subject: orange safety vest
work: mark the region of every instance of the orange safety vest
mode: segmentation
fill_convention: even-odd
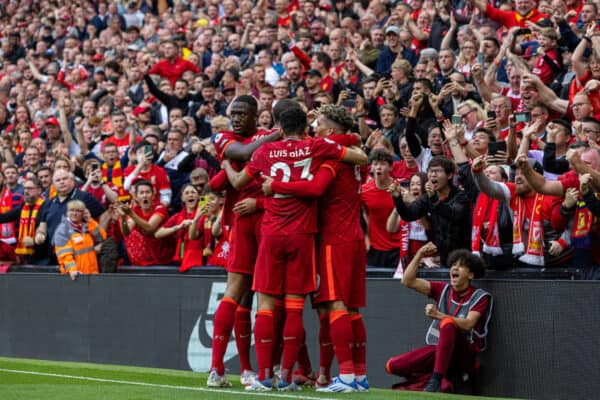
[[[106,232],[100,227],[96,221],[90,220],[86,223],[84,223],[81,232],[77,231],[71,222],[65,216],[56,230],[53,240],[56,254],[60,267],[61,274],[67,274],[71,269],[75,269],[83,274],[99,274],[99,268],[94,246],[102,242],[106,237]]]

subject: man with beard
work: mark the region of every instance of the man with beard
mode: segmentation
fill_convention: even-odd
[[[487,165],[484,157],[478,157],[472,165],[472,172],[478,187],[489,197],[506,202],[513,211],[514,218],[512,254],[522,266],[533,267],[547,267],[551,265],[557,265],[565,258],[559,256],[567,246],[567,242],[561,235],[562,230],[558,231],[553,227],[551,222],[553,211],[561,206],[562,197],[536,193],[528,181],[527,175],[535,175],[543,173],[542,167],[536,160],[528,159],[526,155],[521,155],[518,159],[514,183],[493,181],[487,177],[484,171]]]
[[[224,373],[225,369],[223,358],[234,326],[236,331],[236,341],[242,369],[241,380],[243,385],[250,385],[255,375],[251,367],[249,358],[250,340],[250,308],[241,300],[252,301],[251,289],[260,235],[264,198],[260,184],[256,181],[237,191],[227,184],[225,172],[220,172],[210,183],[211,190],[226,190],[226,194],[223,215],[223,225],[231,227],[231,248],[227,268],[228,273],[226,290],[216,311],[213,338],[211,371],[207,381],[208,387],[227,387],[231,386]],[[230,106],[230,116],[233,131],[219,132],[213,140],[220,160],[227,158],[239,171],[262,144],[279,139],[280,133],[257,129],[257,113],[258,105],[256,99],[248,94],[237,97]],[[247,337],[248,341],[238,341],[238,337]]]
[[[427,172],[428,181],[425,185],[426,192],[422,197],[407,205],[402,199],[399,185],[395,183],[389,186],[388,191],[393,195],[397,213],[406,221],[413,221],[429,214],[431,221],[433,242],[439,250],[441,265],[447,266],[448,253],[456,249],[470,249],[469,241],[471,228],[469,219],[470,204],[468,196],[461,190],[454,186],[452,182],[455,171],[455,164],[450,160],[441,156],[435,156],[429,163]]]
[[[288,61],[285,66],[286,71],[283,77],[289,81],[289,90],[290,92],[289,97],[291,98],[296,97],[296,94],[299,87],[306,89],[306,85],[304,79],[302,79],[302,69],[300,61],[295,58]]]

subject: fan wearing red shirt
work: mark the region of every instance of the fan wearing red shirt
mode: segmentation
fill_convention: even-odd
[[[391,175],[393,160],[391,155],[387,150],[377,149],[370,153],[371,170],[375,178],[362,186],[361,198],[368,225],[368,240],[367,265],[375,267],[396,268],[399,262],[400,233],[389,233],[386,228],[387,220],[394,208],[394,202],[387,189],[394,179]]]
[[[319,336],[321,347],[321,364],[317,381],[318,391],[357,391],[359,384],[363,390],[369,387],[366,375],[366,330],[358,309],[365,306],[366,252],[360,218],[361,203],[360,194],[362,180],[360,167],[330,160],[323,163],[312,181],[281,182],[267,176],[263,188],[268,195],[273,192],[303,198],[318,198],[319,239],[317,243],[317,268],[320,284],[313,296],[313,301],[318,307],[321,330]],[[346,107],[336,105],[326,105],[319,108],[319,116],[315,130],[316,136],[325,137],[339,143],[356,136],[344,134],[352,129],[353,119]],[[333,356],[331,346],[332,340],[341,375],[330,384],[330,369]]]
[[[168,176],[164,168],[158,166],[152,163],[154,156],[151,144],[144,140],[136,145],[136,152],[137,164],[128,166],[124,172],[125,179],[124,186],[125,190],[129,191],[133,184],[139,180],[144,180],[148,181],[152,184],[156,194],[154,204],[162,204],[168,207],[171,201],[172,192]]]
[[[541,50],[543,49],[544,54],[538,56],[534,67],[532,71],[533,74],[539,76],[543,83],[547,85],[553,82],[555,77],[557,76],[561,69],[561,64],[558,58],[559,57],[556,49],[558,42],[558,35],[553,28],[544,28],[540,30],[539,41]]]
[[[108,143],[114,143],[117,147],[120,159],[124,156],[130,145],[131,140],[130,135],[135,133],[127,131],[127,122],[126,115],[121,111],[116,111],[112,113],[111,118],[113,129],[112,135],[107,138],[103,141],[102,147]],[[136,139],[138,142],[139,140],[137,137]]]
[[[155,239],[154,234],[169,216],[166,208],[163,204],[154,205],[155,191],[151,182],[142,180],[135,183],[132,192],[135,203],[132,208],[120,202],[117,210],[121,216],[120,221],[121,231],[125,239],[125,247],[131,264],[143,266],[168,264],[172,261],[173,247],[174,243],[168,239]]]
[[[515,11],[504,11],[496,8],[490,4],[485,0],[470,0],[472,4],[476,7],[487,17],[503,25],[508,28],[515,26],[519,26],[523,28],[527,27],[526,22],[530,21],[535,23],[544,18],[549,18],[549,16],[540,12],[535,6],[535,0],[516,0],[515,5]]]
[[[198,74],[202,71],[193,63],[178,56],[179,50],[176,42],[169,40],[162,41],[162,49],[165,55],[165,59],[159,61],[147,71],[148,75],[158,75],[169,80],[173,88],[175,85],[176,81],[182,77],[183,73],[189,70],[197,74]]]
[[[434,300],[437,304],[428,304],[425,308],[425,315],[432,320],[425,340],[428,345],[389,359],[386,365],[387,373],[407,378],[397,388],[412,390],[423,390],[427,392],[451,391],[453,383],[446,379],[448,372],[461,376],[475,368],[478,353],[485,349],[486,345],[485,339],[488,333],[488,324],[491,317],[492,303],[492,295],[483,290],[475,288],[471,283],[473,279],[482,277],[485,273],[485,265],[481,258],[472,254],[470,250],[462,249],[452,251],[448,257],[450,268],[450,283],[440,282],[431,282],[417,277],[417,270],[423,258],[437,253],[437,247],[430,242],[420,248],[404,273],[402,284],[407,287]]]
[[[262,222],[260,243],[253,288],[258,294],[258,310],[255,326],[255,338],[258,366],[258,378],[246,390],[263,391],[272,390],[271,380],[272,351],[274,336],[273,312],[276,300],[283,296],[285,300],[286,321],[283,330],[283,357],[279,390],[297,390],[296,384],[289,381],[291,370],[297,360],[299,350],[303,342],[304,330],[302,316],[305,296],[316,289],[314,235],[317,229],[316,200],[300,199],[285,195],[276,195],[265,200],[265,214]],[[292,182],[303,180],[312,180],[320,165],[327,159],[356,163],[366,163],[366,156],[360,151],[345,148],[331,141],[319,139],[305,139],[306,123],[306,114],[298,105],[282,111],[280,119],[285,140],[266,144],[257,150],[243,171],[237,173],[227,161],[222,164],[233,187],[240,188],[262,175],[268,175],[277,181]]]
[[[260,230],[263,213],[264,196],[259,183],[252,183],[239,191],[228,185],[226,174],[222,171],[209,182],[211,190],[226,190],[222,224],[231,227],[230,244],[230,251],[227,263],[228,276],[226,289],[215,314],[214,324],[211,371],[206,385],[210,387],[227,387],[231,385],[224,374],[224,357],[232,330],[235,328],[236,338],[242,373],[241,380],[243,384],[249,384],[253,375],[249,357],[250,343],[249,330],[245,333],[250,324],[250,312],[252,296],[246,296],[251,293],[252,280],[260,235]],[[257,113],[258,105],[256,99],[248,94],[237,97],[230,106],[230,115],[233,131],[217,133],[213,141],[220,161],[227,159],[236,165],[237,169],[241,169],[250,158],[256,149],[266,142],[277,140],[280,136],[278,132],[257,130]],[[249,299],[250,304],[240,304],[244,298]],[[241,336],[248,337],[243,341]]]

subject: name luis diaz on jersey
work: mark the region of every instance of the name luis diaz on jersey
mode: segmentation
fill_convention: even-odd
[[[310,156],[311,152],[309,146],[305,146],[304,148],[299,148],[288,151],[287,149],[269,150],[269,158],[279,158],[284,157],[297,158]]]

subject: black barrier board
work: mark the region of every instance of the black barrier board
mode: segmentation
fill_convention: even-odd
[[[56,274],[13,273],[0,276],[0,356],[133,365],[163,368],[188,369],[206,372],[210,366],[212,329],[216,308],[225,288],[224,279],[196,276],[123,274],[81,277],[75,282]],[[482,370],[474,382],[475,392],[482,395],[545,399],[597,398],[600,388],[600,348],[597,337],[600,326],[600,283],[576,281],[502,280],[483,280],[479,285],[494,294],[493,318],[490,325],[489,350],[482,355]],[[425,333],[429,323],[424,314],[425,298],[401,286],[400,281],[380,279],[367,281],[367,307],[363,313],[368,333],[367,365],[370,382],[376,387],[389,387],[397,380],[385,374],[385,363],[388,358],[424,344]],[[318,319],[307,303],[305,311],[307,338],[313,367],[318,367]],[[240,371],[233,338],[226,353],[227,367],[233,374]]]

